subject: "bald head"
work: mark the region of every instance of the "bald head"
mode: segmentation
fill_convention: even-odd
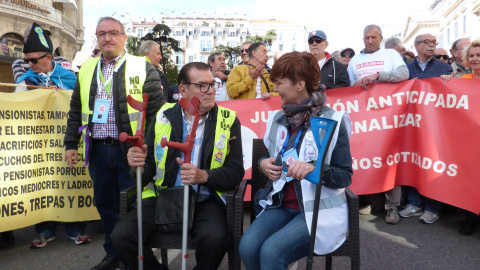
[[[447,50],[446,50],[442,48],[437,48],[434,50],[434,54],[436,58],[437,59],[443,62],[448,63],[449,56]]]

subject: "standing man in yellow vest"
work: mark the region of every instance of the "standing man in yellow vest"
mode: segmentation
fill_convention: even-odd
[[[225,202],[225,192],[235,188],[241,181],[244,175],[241,135],[241,126],[235,112],[215,104],[215,80],[206,63],[193,62],[186,65],[180,70],[178,82],[180,95],[190,101],[196,95],[200,101],[199,112],[202,117],[197,128],[191,163],[184,163],[182,151],[172,148],[162,148],[160,142],[165,135],[169,141],[184,143],[192,124],[193,115],[183,110],[180,104],[164,104],[147,132],[143,148],[134,147],[130,148],[126,158],[134,171],[139,166],[144,168],[142,179],[145,186],[142,196],[143,232],[143,244],[147,247],[152,235],[159,230],[155,221],[156,199],[156,190],[189,184],[197,191],[197,197],[192,232],[192,243],[196,250],[197,266],[193,269],[218,269],[226,252],[228,241]],[[136,269],[138,262],[137,212],[131,211],[118,223],[112,234],[112,242],[122,261],[128,268]],[[160,264],[151,249],[144,248],[144,269],[167,269]]]
[[[89,172],[93,182],[95,203],[101,218],[105,233],[104,248],[107,256],[97,265],[93,269],[117,269],[120,262],[111,242],[110,235],[119,218],[119,191],[136,183],[130,177],[126,156],[129,145],[119,142],[119,134],[126,131],[131,137],[136,130],[139,112],[130,107],[127,102],[128,94],[138,100],[142,100],[142,94],[146,92],[149,96],[145,128],[147,128],[158,110],[164,104],[159,75],[152,65],[146,61],[145,57],[136,57],[127,54],[124,48],[127,38],[122,22],[110,17],[102,17],[97,25],[96,34],[101,52],[100,57],[88,59],[80,70],[79,77],[72,96],[66,134],[64,139],[66,150],[65,154],[68,165],[72,168],[78,162],[78,144],[82,136],[84,144],[84,157],[89,166]]]

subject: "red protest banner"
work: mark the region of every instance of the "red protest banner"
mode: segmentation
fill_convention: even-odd
[[[327,91],[328,105],[335,110],[343,110],[349,113],[353,126],[353,133],[350,140],[354,171],[354,175],[351,187],[357,194],[370,194],[389,190],[398,185],[406,185],[416,187],[422,195],[477,213],[480,212],[480,198],[476,194],[480,187],[476,180],[475,170],[477,161],[475,157],[480,145],[480,140],[476,140],[476,136],[480,131],[480,120],[479,115],[480,101],[479,80],[471,79],[453,79],[447,83],[438,78],[420,80],[411,80],[400,83],[374,83],[366,92],[359,87],[350,87]],[[275,97],[267,101],[255,100],[247,100],[220,102],[219,105],[235,110],[242,124],[242,136],[247,177],[249,177],[251,165],[251,139],[256,138],[263,138],[269,111],[280,109],[280,97]]]

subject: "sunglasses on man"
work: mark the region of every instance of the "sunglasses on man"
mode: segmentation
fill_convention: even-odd
[[[448,60],[449,58],[449,56],[447,55],[443,55],[437,54],[435,55],[434,55],[437,60],[442,60],[440,59],[444,60]]]
[[[314,42],[318,44],[319,44],[323,42],[325,40],[321,38],[313,38],[309,40],[308,41],[308,42],[311,46]]]
[[[346,57],[351,58],[356,54],[353,52],[341,52],[340,55],[342,57]]]
[[[43,55],[37,58],[25,58],[23,59],[26,64],[29,64],[30,61],[33,65],[36,65],[38,61],[39,60],[46,57],[49,54],[44,54],[46,55]]]

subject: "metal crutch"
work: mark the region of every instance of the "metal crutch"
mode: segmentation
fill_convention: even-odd
[[[315,184],[316,184],[315,196],[310,241],[310,246],[307,261],[307,270],[311,270],[313,265],[313,259],[315,242],[317,225],[318,213],[320,204],[320,200],[322,181],[320,181],[323,177],[323,169],[327,151],[328,151],[334,132],[338,122],[330,118],[318,117],[312,117],[310,121],[312,131],[319,153],[316,164],[315,170],[311,173],[307,175],[305,179]],[[325,130],[325,134],[320,139],[320,129]]]
[[[143,102],[135,100],[130,94],[127,98],[128,104],[133,108],[139,111],[139,115],[137,123],[137,129],[134,136],[128,136],[127,132],[122,132],[119,136],[120,141],[129,143],[134,146],[139,146],[137,147],[142,148],[144,139],[144,128],[146,116],[146,111],[148,100],[148,96],[145,92],[142,97],[143,97]],[[142,214],[142,201],[141,197],[142,191],[142,167],[137,167],[136,173],[137,175],[137,179],[136,183],[137,187],[137,215],[138,237],[138,266],[140,270],[144,269],[143,268],[143,240],[142,223],[143,219]]]
[[[200,102],[198,98],[195,96],[189,101],[185,98],[180,99],[179,103],[182,108],[194,116],[192,127],[186,138],[184,143],[173,142],[169,141],[168,142],[166,138],[162,138],[161,144],[162,148],[166,146],[180,150],[184,153],[184,163],[191,163],[191,158],[192,150],[194,146],[195,142],[196,132],[200,118],[198,110]],[[186,260],[189,256],[187,252],[188,226],[188,209],[189,199],[188,195],[189,191],[189,185],[184,185],[183,221],[182,240],[182,270],[186,270]]]

